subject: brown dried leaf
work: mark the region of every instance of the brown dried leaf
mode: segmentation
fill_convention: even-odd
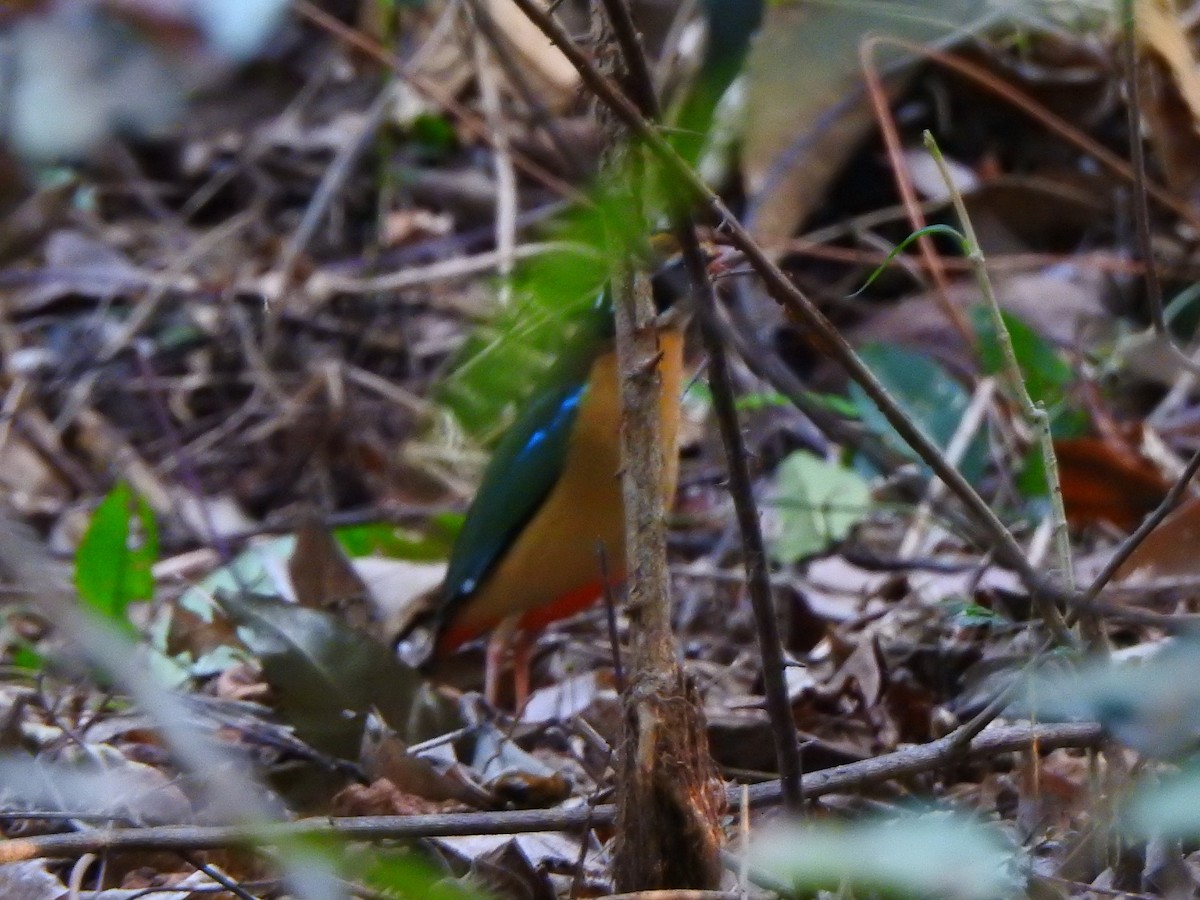
[[[334,612],[352,627],[366,630],[374,623],[373,608],[367,599],[368,589],[345,554],[321,521],[315,511],[309,511],[297,531],[295,548],[288,561],[288,569],[297,603],[306,607]]]

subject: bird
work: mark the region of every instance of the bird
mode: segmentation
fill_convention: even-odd
[[[547,625],[588,608],[623,579],[625,566],[624,507],[620,474],[620,404],[611,297],[606,287],[585,315],[523,410],[497,444],[451,553],[446,576],[434,614],[434,659],[443,659],[469,641],[490,633],[485,666],[485,697],[497,704],[504,658],[511,646],[516,709],[524,703],[529,689],[529,653],[536,635]],[[684,314],[677,306],[657,317],[661,393],[659,405],[663,458],[661,491],[668,507],[674,496],[678,470],[677,446],[684,367]],[[682,266],[676,261],[654,278],[656,296],[679,292]],[[600,562],[601,547],[606,561],[608,586]]]

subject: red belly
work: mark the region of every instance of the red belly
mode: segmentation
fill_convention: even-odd
[[[551,603],[530,610],[522,615],[517,625],[521,630],[536,632],[553,622],[570,617],[594,604],[602,596],[602,582],[598,579],[561,596]],[[497,621],[483,626],[456,626],[452,624],[444,631],[438,642],[437,649],[438,656],[446,654],[501,623]]]

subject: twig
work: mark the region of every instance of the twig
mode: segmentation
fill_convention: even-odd
[[[755,619],[762,664],[767,708],[771,723],[787,810],[799,815],[803,802],[800,752],[784,675],[783,652],[760,524],[725,348],[714,324],[716,316],[716,298],[704,255],[689,217],[683,209],[674,210],[675,228],[699,307],[701,335],[709,361],[708,377],[725,454],[731,494],[742,540],[748,590]],[[602,0],[629,71],[628,88],[644,118],[659,120],[660,110],[650,71],[626,0]]]
[[[879,38],[868,37],[861,42],[859,50],[860,63],[872,109],[890,161],[894,180],[914,232],[921,232],[927,223],[906,162],[895,122],[890,113],[889,99],[874,61],[874,47]],[[931,239],[923,233],[916,241],[927,270],[932,275],[936,288],[934,295],[936,303],[967,347],[974,347],[975,336],[962,310],[950,299],[948,279]]]
[[[959,464],[977,435],[993,399],[995,388],[995,379],[983,377],[975,388],[974,394],[946,448],[946,459],[955,465]],[[936,504],[944,492],[946,486],[940,481],[932,481],[929,486],[924,497],[914,512],[911,523],[896,552],[897,559],[906,559],[921,551],[923,538]]]
[[[490,140],[489,129],[474,113],[462,105],[443,89],[428,79],[405,73],[402,64],[385,48],[375,41],[344,24],[309,0],[298,0],[294,5],[296,12],[314,24],[365,54],[393,72],[417,91],[452,113],[464,128],[476,138],[485,142]],[[585,195],[524,155],[514,154],[513,163],[530,177],[561,196],[589,206],[591,202]]]
[[[1191,481],[1200,469],[1200,450],[1188,462],[1183,472],[1156,508],[1117,549],[1081,596],[1078,604],[1080,608],[1090,607],[1118,570],[1149,535],[1181,502]],[[1073,608],[1068,615],[1068,623],[1077,613]]]
[[[564,134],[557,117],[545,104],[530,83],[523,65],[516,57],[507,41],[499,32],[487,8],[477,0],[472,0],[471,4],[477,26],[488,42],[492,52],[504,71],[507,81],[517,92],[528,109],[532,126],[543,130],[567,166],[569,173],[581,179],[588,173],[590,167],[576,144]]]
[[[624,61],[628,69],[627,90],[644,117],[653,121],[661,120],[661,111],[653,80],[629,6],[624,0],[602,0],[603,5]]]
[[[622,891],[671,888],[714,889],[721,885],[722,798],[717,771],[709,751],[702,701],[693,682],[684,675],[671,623],[669,570],[667,564],[663,485],[668,466],[673,472],[678,460],[663,458],[662,402],[679,403],[681,394],[682,334],[658,335],[656,312],[649,279],[634,272],[626,258],[610,281],[615,312],[621,415],[621,455],[630,638],[627,691],[623,694],[623,741],[618,778],[617,838],[613,858],[614,884]],[[602,0],[608,19],[596,18],[594,31],[607,68],[619,71],[611,46],[615,40],[624,59],[628,86],[645,116],[657,119],[658,103],[626,0]],[[629,212],[643,221],[648,172],[643,150],[629,139],[628,123],[611,115],[601,115],[606,140],[612,142],[602,162],[602,174],[628,176]],[[672,356],[671,366],[659,366],[666,353]],[[698,250],[693,229],[686,233]],[[668,446],[676,453],[673,435]]]
[[[494,153],[494,168],[496,180],[495,242],[499,257],[498,272],[501,277],[497,298],[501,306],[508,306],[512,299],[513,287],[510,278],[515,262],[516,222],[518,210],[516,172],[513,165],[508,126],[505,119],[494,65],[489,56],[488,45],[478,22],[487,15],[478,1],[471,4],[471,18],[475,28],[471,40],[481,105],[492,136],[491,141]]]
[[[419,267],[408,266],[398,271],[364,278],[349,277],[327,270],[316,272],[307,283],[308,294],[317,299],[323,299],[335,293],[368,294],[400,290],[442,281],[466,277],[496,269],[504,262],[504,256],[499,249],[464,257],[457,257]],[[539,242],[520,245],[513,248],[511,257],[515,260],[530,258],[554,252],[580,251],[579,245],[566,242]]]
[[[1170,331],[1164,308],[1162,284],[1157,270],[1149,221],[1148,184],[1145,155],[1141,134],[1141,92],[1137,69],[1136,14],[1134,0],[1121,0],[1122,31],[1121,48],[1125,73],[1127,125],[1133,181],[1132,202],[1138,255],[1144,267],[1144,277],[1153,331],[1159,335],[1175,360],[1192,373],[1200,373],[1200,364],[1177,345]]]
[[[613,825],[615,806],[608,804],[590,808],[437,814],[410,816],[318,817],[290,823],[255,827],[175,825],[125,829],[105,829],[0,841],[0,864],[44,857],[76,857],[86,853],[156,850],[205,850],[233,846],[281,843],[321,834],[363,841],[581,830],[590,821],[596,827]],[[1102,728],[1093,723],[1022,725],[991,729],[963,749],[946,738],[878,757],[808,774],[804,791],[809,799],[935,770],[956,758],[981,759],[1034,747],[1041,751],[1100,745]],[[779,784],[773,781],[750,787],[750,802],[755,805],[771,805],[782,799]],[[741,787],[733,787],[730,802],[739,803]]]
[[[907,50],[961,75],[1008,103],[1050,131],[1094,158],[1100,165],[1132,184],[1135,180],[1134,172],[1128,163],[1118,155],[1091,138],[1084,132],[1068,123],[1049,109],[1013,86],[1011,82],[998,78],[981,66],[951,54],[897,37],[886,36],[877,38],[874,46],[889,45]],[[1200,228],[1200,215],[1185,201],[1167,188],[1147,180],[1145,186],[1147,193],[1163,206],[1170,210],[1196,228]]]
[[[7,511],[0,511],[0,570],[17,582],[28,586],[37,593],[41,609],[94,668],[104,672],[125,691],[154,719],[163,740],[182,768],[198,776],[214,814],[244,823],[242,827],[252,831],[256,823],[268,821],[269,809],[263,791],[253,779],[245,763],[216,742],[210,733],[198,726],[182,700],[146,672],[128,639],[104,621],[85,615],[71,587],[50,560],[40,542]],[[106,840],[110,831],[97,829],[73,836]],[[305,865],[325,867],[322,861],[308,858]],[[316,892],[298,889],[298,895],[311,898]],[[0,843],[1,858],[9,845]],[[184,843],[176,849],[197,849]],[[69,856],[89,851],[85,848]]]
[[[1137,72],[1136,17],[1134,0],[1121,0],[1119,7],[1122,21],[1121,47],[1126,89],[1126,120],[1134,185],[1132,200],[1138,251],[1144,269],[1144,278],[1152,323],[1156,333],[1170,340],[1170,332],[1165,318],[1162,287],[1156,268],[1150,232],[1146,185],[1146,163],[1142,136],[1140,83]]]
[[[305,210],[300,222],[285,244],[276,266],[277,279],[275,286],[281,297],[286,296],[291,284],[297,261],[306,251],[333,202],[350,176],[354,173],[356,164],[371,146],[388,112],[392,108],[396,81],[393,77],[382,89],[367,109],[357,134],[341,146],[324,172]]]
[[[623,695],[626,687],[620,644],[619,630],[617,623],[617,607],[609,568],[606,548],[603,542],[597,544],[597,561],[603,587],[602,597],[605,611],[605,620],[612,658],[615,685],[618,695]]]
[[[125,349],[159,310],[163,302],[178,285],[180,280],[192,267],[223,242],[237,236],[254,221],[253,211],[240,212],[195,240],[189,248],[173,261],[169,268],[149,289],[146,296],[141,299],[119,331],[108,340],[98,355],[99,363],[109,362]]]
[[[1048,414],[1043,405],[1034,402],[1028,393],[1008,328],[991,282],[983,252],[961,194],[955,184],[944,158],[931,133],[927,129],[923,136],[925,145],[935,162],[949,192],[963,234],[967,258],[971,260],[977,284],[998,339],[1004,361],[1003,375],[1025,418],[1033,425],[1038,438],[1051,502],[1051,514],[1057,559],[1068,591],[1075,591],[1075,583],[1069,531]],[[1034,601],[1046,626],[1060,643],[1071,646],[1076,643],[1065,624],[1057,605],[1035,591]],[[1097,626],[1091,636],[1092,643],[1100,643],[1102,639]]]
[[[882,471],[889,472],[910,463],[911,459],[889,448],[871,432],[857,424],[846,420],[819,403],[801,380],[773,349],[758,339],[744,313],[735,304],[717,309],[713,324],[723,343],[734,349],[752,373],[782,395],[809,420],[818,431],[831,441],[861,453]]]
[[[770,718],[786,808],[798,815],[803,805],[802,767],[796,731],[784,674],[784,658],[775,605],[772,594],[765,548],[747,460],[726,353],[714,320],[716,316],[716,297],[692,228],[682,228],[681,233],[686,260],[695,289],[702,338],[709,361],[708,376],[725,455],[731,496],[742,540],[743,558],[761,657],[767,710]]]

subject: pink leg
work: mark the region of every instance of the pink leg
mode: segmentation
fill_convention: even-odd
[[[534,633],[523,629],[517,629],[513,638],[512,647],[514,689],[514,712],[520,713],[528,699],[530,690],[532,650],[536,641]]]
[[[518,617],[511,617],[504,620],[494,629],[487,642],[485,661],[485,698],[492,707],[498,706],[500,698],[500,685],[507,658],[513,650],[513,638],[518,632],[517,627]]]

